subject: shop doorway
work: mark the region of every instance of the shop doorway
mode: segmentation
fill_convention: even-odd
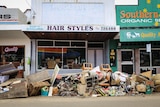
[[[93,67],[100,66],[102,63],[103,65],[103,58],[104,60],[103,55],[104,57],[103,53],[103,49],[89,49],[88,52],[88,62],[91,63],[92,63]]]
[[[121,71],[125,73],[132,74],[134,70],[134,50],[130,49],[123,49],[125,50],[121,50],[120,55],[120,61]]]

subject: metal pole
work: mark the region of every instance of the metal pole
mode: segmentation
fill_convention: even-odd
[[[63,46],[62,49],[62,67],[60,68],[63,68]]]

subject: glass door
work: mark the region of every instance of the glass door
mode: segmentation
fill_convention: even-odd
[[[104,60],[103,55],[103,50],[101,49],[92,49],[94,50],[90,49],[88,51],[88,62],[91,63],[92,63],[93,67],[100,66],[102,63],[103,65],[103,58]]]
[[[124,49],[126,50],[121,50],[121,71],[129,74],[132,74],[134,70],[134,50],[130,49]]]

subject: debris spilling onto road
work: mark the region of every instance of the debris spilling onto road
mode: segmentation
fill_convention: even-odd
[[[82,67],[82,71],[81,73],[73,74],[62,75],[58,74],[59,70],[58,66],[55,67],[53,75],[51,77],[49,74],[46,70],[29,75],[25,78],[21,78],[17,77],[18,73],[16,69],[17,75],[16,74],[14,78],[7,78],[5,77],[6,75],[1,75],[0,80],[1,80],[0,89],[0,98],[17,98],[35,96],[40,96],[38,95],[45,96],[83,96],[87,97],[92,96],[90,97],[111,96],[119,96],[132,95],[147,94],[151,94],[154,92],[160,92],[160,74],[154,74],[153,76],[152,71],[150,71],[144,72],[138,75],[134,74],[128,74],[118,71],[113,72],[109,65],[110,64],[103,64],[94,68],[92,68],[92,64],[88,63],[84,63]],[[6,71],[8,76],[8,73],[9,74],[7,70]],[[5,74],[5,71],[2,73]]]

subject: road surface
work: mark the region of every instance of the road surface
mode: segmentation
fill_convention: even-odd
[[[80,97],[66,97],[52,96],[48,97],[40,96],[24,98],[8,99],[1,99],[0,102],[0,107],[160,107],[160,94],[155,94],[157,95],[146,95],[130,96],[126,96],[108,97],[86,97],[88,98]]]

